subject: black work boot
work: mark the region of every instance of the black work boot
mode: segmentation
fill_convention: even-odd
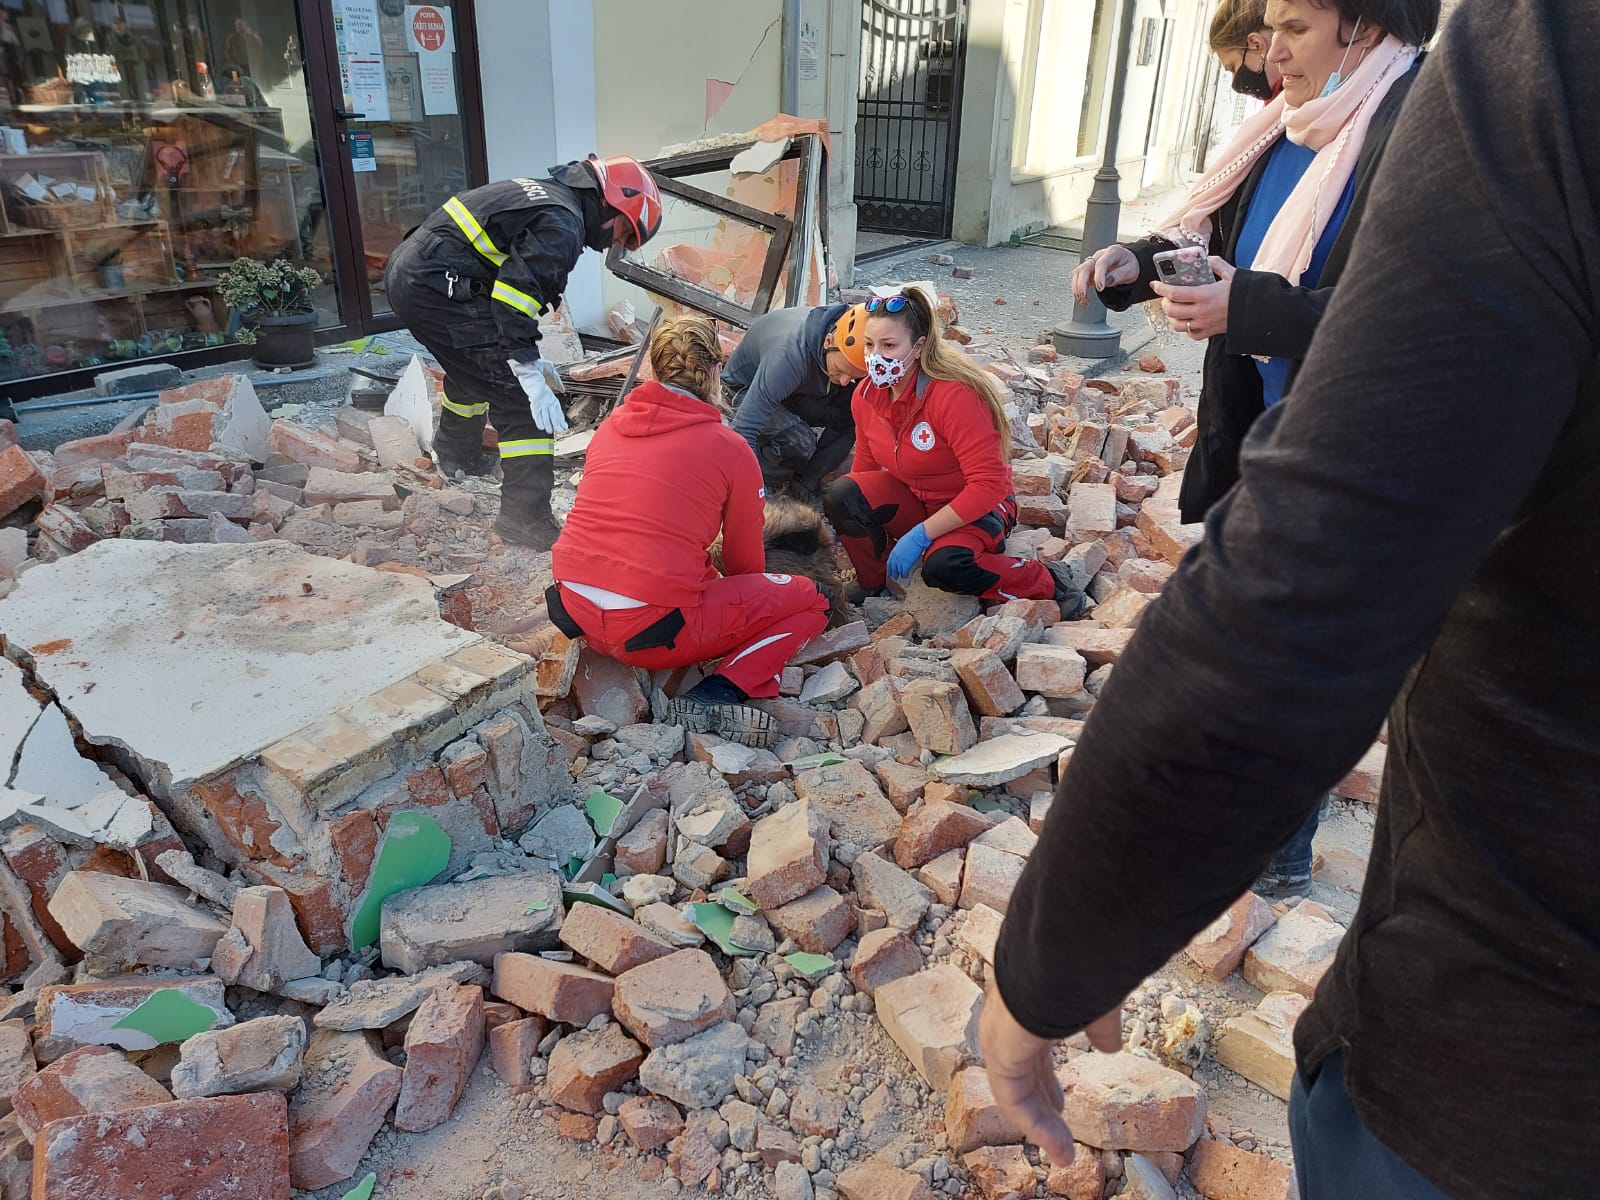
[[[560,527],[553,517],[549,504],[553,481],[553,457],[549,455],[531,455],[501,460],[504,476],[501,488],[501,509],[494,526],[495,531],[506,541],[538,551],[550,551],[560,532]]]
[[[744,703],[748,698],[746,694],[723,676],[714,674],[669,702],[669,721],[693,732],[711,734],[753,748],[766,748],[777,740],[779,732],[771,715],[763,710]]]
[[[1085,591],[1078,587],[1066,565],[1058,561],[1048,561],[1044,564],[1056,584],[1052,599],[1059,604],[1063,620],[1074,620],[1081,616],[1089,605]]]

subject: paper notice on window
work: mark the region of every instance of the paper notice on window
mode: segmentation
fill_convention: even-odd
[[[352,111],[363,115],[358,119],[370,122],[387,122],[392,120],[385,65],[382,58],[353,58],[348,61],[346,74]]]
[[[421,89],[425,114],[429,116],[456,115],[459,111],[457,98],[453,51],[440,51],[421,52],[418,56]]]
[[[335,22],[338,35],[338,50],[340,54],[363,59],[381,58],[383,51],[383,40],[378,11],[377,0],[339,0],[335,7]]]
[[[354,132],[349,135],[353,173],[372,173],[378,170],[374,135],[369,132]]]
[[[418,65],[415,55],[405,54],[387,56],[385,60],[386,80],[390,104],[390,120],[394,122],[420,122],[424,117],[418,79]]]

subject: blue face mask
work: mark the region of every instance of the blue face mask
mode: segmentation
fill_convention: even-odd
[[[1338,69],[1331,75],[1320,94],[1319,98],[1325,98],[1332,95],[1341,85],[1344,81],[1343,70],[1360,30],[1361,21],[1359,17],[1351,36],[1351,42],[1347,45]],[[1358,58],[1358,66],[1361,64]]]

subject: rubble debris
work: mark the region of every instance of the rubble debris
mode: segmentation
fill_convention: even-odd
[[[269,1093],[185,1100],[106,1115],[87,1115],[54,1121],[45,1128],[35,1154],[34,1192],[45,1200],[75,1196],[95,1196],[99,1200],[138,1200],[171,1189],[174,1163],[183,1163],[184,1188],[194,1195],[230,1196],[243,1200],[283,1200],[289,1190],[287,1109],[282,1095]]]
[[[940,964],[880,987],[874,996],[876,1010],[884,1028],[931,1088],[946,1089],[964,1060],[977,1058],[977,1021],[982,1002],[982,992],[965,974],[949,964]]]
[[[219,942],[212,958],[212,968],[226,983],[240,985],[264,992],[276,992],[285,984],[319,975],[322,968],[322,960],[307,947],[298,930],[288,894],[278,887],[262,886],[237,889],[233,906],[233,926]]]
[[[506,951],[534,952],[556,948],[562,924],[561,882],[554,872],[537,870],[460,882],[424,886],[391,894],[381,906],[380,941],[384,965],[411,975],[433,967],[467,960],[492,968],[496,954]]]
[[[1314,994],[1317,983],[1330,967],[1345,931],[1321,906],[1305,901],[1283,917],[1246,951],[1242,972],[1245,979],[1264,992],[1293,991],[1309,997]]]
[[[686,1040],[710,1028],[733,1019],[735,1003],[714,961],[703,950],[685,949],[631,969],[617,978],[612,1005],[618,1021],[635,1037],[652,1049]]]
[[[1230,1018],[1224,1022],[1213,1044],[1212,1055],[1217,1062],[1283,1100],[1288,1101],[1295,1072],[1295,1058],[1292,1040],[1293,1026],[1310,1002],[1305,996],[1294,992],[1272,992],[1267,995],[1253,1012]]]
[[[147,1050],[169,1041],[179,1041],[205,1029],[231,1026],[235,1021],[225,1002],[223,981],[213,976],[175,977],[127,977],[96,980],[80,984],[49,985],[41,989],[36,1003],[40,1036],[60,1038],[76,1044],[114,1046],[129,1050]],[[161,1009],[181,1001],[181,1009],[176,1018]]]
[[[12,1099],[20,1129],[28,1140],[35,1143],[41,1131],[53,1121],[85,1115],[108,1115],[150,1105],[170,1103],[173,1094],[114,1050],[98,1046],[83,1046],[44,1068],[15,1093]]]
[[[49,911],[68,938],[84,952],[118,964],[185,968],[210,958],[218,941],[229,931],[227,925],[205,911],[190,905],[183,890],[166,885],[116,877],[100,872],[74,871],[67,874],[52,897]]]
[[[382,1057],[371,1033],[319,1029],[312,1037],[305,1056],[303,1082],[290,1104],[288,1161],[292,1185],[303,1190],[314,1190],[352,1178],[400,1093],[403,1071]]]
[[[316,1028],[344,1032],[385,1029],[416,1011],[434,990],[446,983],[465,983],[482,984],[488,982],[488,973],[474,962],[460,962],[427,969],[415,975],[376,979],[360,979],[316,1014],[312,1021]]]
[[[609,1023],[599,1029],[579,1031],[561,1040],[551,1053],[547,1077],[552,1101],[570,1110],[597,1115],[604,1112],[604,1097],[610,1093],[620,1092],[623,1086],[636,1078],[648,1051],[619,1026]]]
[[[1127,1052],[1115,1054],[1084,1054],[1070,1060],[1058,1073],[1066,1099],[1064,1115],[1075,1137],[1096,1148],[1146,1152],[1157,1151],[1185,1152],[1205,1129],[1206,1101],[1204,1089],[1180,1073]]]
[[[202,1032],[181,1043],[180,1060],[172,1070],[172,1092],[179,1099],[263,1091],[292,1092],[301,1080],[308,1035],[305,1022],[294,1016],[267,1016],[244,1022],[223,1030]]]
[[[482,988],[472,985],[443,983],[420,1006],[410,1024],[405,1039],[405,1065],[393,1122],[395,1128],[404,1132],[422,1132],[448,1121],[482,1052],[485,1038]]]

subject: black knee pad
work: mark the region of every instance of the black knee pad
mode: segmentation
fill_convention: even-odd
[[[870,538],[876,554],[883,555],[887,547],[887,536],[885,528],[898,512],[898,506],[893,504],[871,507],[856,481],[847,476],[836,481],[824,494],[823,503],[825,515],[838,533],[844,536]]]
[[[925,558],[922,565],[923,579],[929,586],[957,594],[981,595],[998,583],[1000,577],[978,565],[972,550],[958,546],[947,546],[934,551]]]

